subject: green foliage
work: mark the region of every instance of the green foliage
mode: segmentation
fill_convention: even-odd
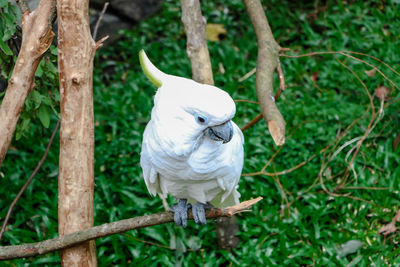
[[[246,160],[243,173],[256,173],[277,153],[265,171],[271,173],[287,170],[311,158],[309,162],[291,172],[278,176],[251,175],[242,177],[239,187],[243,200],[263,195],[264,200],[253,208],[253,212],[239,215],[241,245],[232,254],[218,250],[211,220],[206,226],[198,226],[191,222],[185,231],[173,225],[161,225],[96,240],[99,266],[145,265],[150,266],[216,266],[220,265],[249,266],[346,266],[394,266],[400,264],[399,234],[394,234],[387,238],[376,234],[381,226],[389,222],[399,208],[400,161],[399,149],[393,150],[392,143],[399,130],[399,88],[394,88],[378,73],[372,78],[364,72],[373,68],[346,56],[326,54],[311,57],[293,58],[280,58],[287,86],[277,104],[287,122],[287,142],[281,149],[274,145],[263,121],[244,132]],[[149,83],[140,69],[138,53],[142,48],[161,70],[172,74],[191,77],[190,64],[186,54],[184,33],[177,1],[164,1],[162,12],[146,20],[132,30],[123,32],[123,40],[99,50],[95,62],[94,88],[96,133],[95,164],[95,225],[161,211],[163,207],[160,199],[150,197],[143,181],[139,161],[141,136],[150,115],[155,88]],[[271,1],[263,1],[274,34],[281,46],[292,48],[287,54],[300,54],[317,51],[334,51],[343,50],[363,52],[380,59],[396,69],[398,49],[400,45],[400,5],[396,1],[315,2]],[[208,42],[216,85],[226,90],[236,99],[256,100],[254,75],[242,82],[237,81],[256,66],[257,49],[254,32],[242,2],[243,1],[202,1],[203,14],[209,22],[223,24],[227,30],[225,38],[219,42]],[[41,171],[23,197],[12,217],[2,245],[40,241],[57,235],[57,179],[58,146],[56,141]],[[31,128],[8,154],[0,173],[0,208],[0,216],[4,217],[8,206],[44,151],[50,132],[44,130],[40,124],[27,123]],[[355,76],[340,64],[338,60],[350,67],[362,79],[372,96],[377,86],[384,85],[390,89],[383,116],[361,146],[343,188],[339,188],[357,142],[346,143],[364,134],[372,118],[371,105],[366,90]],[[39,115],[42,104],[49,109],[49,100],[41,93],[32,93],[25,106],[37,111],[41,123],[54,127],[55,118]],[[235,121],[242,127],[259,113],[258,105],[238,101]],[[42,264],[50,266],[59,262],[55,253],[39,257],[5,262],[11,264]],[[379,67],[390,79],[399,84],[400,78],[377,61],[361,55],[353,55]],[[49,89],[51,85],[42,76],[53,72],[42,66],[37,83]],[[352,248],[343,254],[343,249],[350,240],[360,240],[362,247]],[[374,96],[372,101],[376,113],[379,109],[380,100]]]
[[[9,45],[10,39],[16,34],[17,30],[17,21],[20,21],[21,15],[18,8],[6,0],[0,0],[0,78],[8,78],[8,73],[11,69],[13,64],[13,52]]]
[[[16,33],[17,29],[17,21],[19,21],[21,17],[20,13],[17,7],[13,5],[7,0],[0,0],[0,38],[0,48],[8,57],[14,55],[9,46],[5,43]]]

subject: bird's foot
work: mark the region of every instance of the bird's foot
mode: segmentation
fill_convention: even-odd
[[[193,216],[196,224],[206,224],[205,209],[214,207],[210,204],[205,204],[198,202],[193,205],[192,210]]]
[[[174,213],[174,220],[176,224],[176,225],[186,227],[187,225],[188,214],[187,213],[188,209],[191,208],[191,204],[187,204],[187,200],[185,199],[179,199],[177,205],[173,205],[170,210]]]

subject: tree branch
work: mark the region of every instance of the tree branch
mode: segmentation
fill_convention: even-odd
[[[47,156],[54,139],[60,124],[60,120],[58,120],[55,129],[54,129],[47,146],[45,151],[42,157],[32,173],[23,186],[13,201],[9,208],[0,231],[0,241],[6,228],[7,224],[8,221],[12,211],[17,202],[31,182],[41,167],[45,160]]]
[[[0,108],[0,168],[6,154],[14,133],[19,116],[29,92],[34,88],[34,75],[38,65],[41,60],[43,55],[50,46],[54,35],[49,22],[54,15],[54,6],[55,0],[41,0],[36,10],[30,13],[25,0],[19,0],[18,3],[22,12],[22,35],[23,35],[21,47],[16,63]]]
[[[41,255],[74,246],[83,242],[132,230],[166,223],[173,222],[173,218],[174,216],[172,212],[163,212],[161,213],[153,214],[104,224],[69,234],[63,235],[65,236],[34,243],[12,246],[6,246],[0,247],[0,260],[13,259]],[[249,208],[261,200],[262,196],[257,198],[245,201],[234,206],[222,209],[214,208],[206,210],[206,217],[209,219],[223,217],[230,217],[240,212],[249,211]],[[193,215],[189,210],[188,219],[193,220]]]
[[[94,55],[98,46],[92,38],[89,25],[89,0],[57,0],[58,31],[58,61],[60,92],[60,111],[61,117],[58,192],[58,231],[61,236],[92,227],[94,223],[93,215],[94,211],[93,203],[94,195],[94,124],[93,101],[93,65]],[[94,240],[60,251],[61,266],[97,266],[96,250]]]
[[[285,142],[285,122],[275,103],[275,99],[273,96],[273,73],[278,66],[279,58],[279,52],[281,48],[275,40],[273,36],[261,4],[259,0],[243,0],[255,31],[257,39],[258,51],[257,62],[256,83],[257,95],[260,103],[260,107],[264,118],[267,123],[270,133],[276,145],[283,145]],[[280,78],[283,76],[279,73]]]
[[[187,53],[191,63],[192,71],[194,80],[200,83],[213,85],[214,83],[208,48],[207,46],[205,30],[206,25],[206,21],[201,12],[199,0],[181,0],[182,17],[182,21],[184,25],[187,38]]]
[[[105,13],[109,4],[109,2],[105,2],[103,8],[97,21],[95,25],[95,27],[93,33],[93,40],[96,40],[98,29],[100,25],[101,20],[102,20]]]

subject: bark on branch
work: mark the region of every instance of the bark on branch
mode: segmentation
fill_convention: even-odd
[[[38,65],[44,54],[50,46],[54,36],[50,22],[54,15],[55,0],[41,0],[38,7],[31,13],[25,1],[18,2],[22,13],[22,39],[21,48],[16,63],[0,108],[0,168],[13,137],[17,122],[26,99],[30,91],[35,87],[34,80],[34,76]]]
[[[244,0],[245,5],[257,37],[258,52],[257,61],[256,84],[257,94],[259,101],[261,110],[264,118],[267,123],[270,133],[274,141],[278,145],[283,145],[285,141],[285,126],[286,124],[283,117],[276,106],[273,91],[273,73],[278,66],[279,58],[279,52],[281,48],[275,40],[273,36],[261,4],[259,0]]]
[[[74,246],[78,244],[99,238],[132,230],[166,223],[173,222],[173,212],[163,212],[161,213],[147,215],[105,224],[65,235],[62,237],[51,239],[40,242],[13,246],[6,246],[0,247],[0,260],[13,259],[41,255]],[[230,217],[241,212],[248,211],[251,207],[262,199],[262,197],[258,197],[258,198],[242,202],[234,206],[222,209],[214,208],[206,210],[206,217],[209,219],[223,217]],[[190,220],[193,220],[193,216],[190,210],[188,215]]]
[[[58,63],[60,75],[60,101],[61,117],[60,140],[58,204],[59,233],[61,237],[93,226],[94,165],[94,127],[92,79],[93,75],[93,60],[95,52],[102,43],[95,43],[91,36],[89,25],[89,0],[57,0],[58,22]],[[60,254],[62,266],[97,266],[97,261],[94,241],[88,241],[61,251]]]
[[[187,38],[187,53],[191,62],[192,74],[194,80],[200,83],[213,85],[214,83],[208,48],[207,46],[205,30],[206,26],[206,21],[201,12],[199,0],[181,0],[182,17],[182,21],[184,25]]]

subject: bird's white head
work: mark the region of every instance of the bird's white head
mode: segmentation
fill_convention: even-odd
[[[188,152],[189,147],[198,142],[203,136],[222,143],[230,142],[233,134],[233,130],[231,120],[236,112],[235,103],[228,93],[214,86],[198,83],[190,79],[166,74],[153,65],[143,50],[141,50],[139,56],[141,65],[144,72],[149,79],[158,89],[154,101],[154,107],[152,113],[152,118],[158,125],[167,141],[172,146],[176,147],[177,143],[186,148],[184,153]]]

